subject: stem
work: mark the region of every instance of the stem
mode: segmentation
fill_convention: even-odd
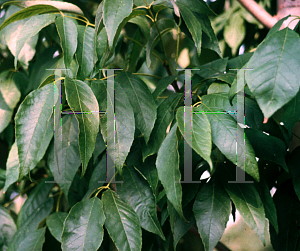
[[[147,10],[148,9],[151,16],[151,17],[147,15],[146,16],[150,17],[155,26],[158,32],[162,46],[164,54],[166,55],[166,53],[162,40],[161,34],[156,21],[154,16],[150,8],[151,8],[151,6],[153,2],[152,2],[149,6],[145,0],[143,1],[145,2],[147,6]]]
[[[71,18],[76,20],[81,21],[85,23],[86,23],[87,27],[89,25],[93,27],[95,27],[95,25],[90,23],[87,19],[88,18],[84,18],[86,17],[80,15],[81,18],[76,17],[68,16],[64,14],[63,13],[63,17],[66,17]],[[85,19],[80,19],[83,18]]]
[[[158,32],[159,36],[163,51],[165,58],[166,56],[166,51],[163,43],[161,34],[155,18],[150,8],[153,3],[153,1],[149,6],[145,0],[144,1],[146,4],[150,14],[152,18],[152,20]],[[175,92],[179,93],[180,91],[177,85],[177,84],[175,79],[172,84],[173,88],[174,88]],[[163,62],[163,66],[164,66],[169,76],[173,75],[172,74],[170,70],[170,67]],[[167,61],[167,58],[166,59]]]
[[[116,76],[116,74],[115,74],[113,75],[112,75],[108,77],[105,76],[105,77],[98,80],[104,80],[108,78]]]
[[[278,20],[277,18],[272,16],[264,9],[257,3],[253,0],[238,0],[239,3],[244,6],[245,9],[251,14],[261,23],[267,28],[270,29],[276,24]]]
[[[132,38],[125,35],[123,35],[123,37],[134,42],[142,47],[145,47],[143,44],[136,40]]]
[[[158,26],[156,21],[154,19],[154,24],[158,32],[159,36],[163,51],[163,52],[166,57],[166,51],[163,43],[161,34]],[[149,11],[153,19],[155,18],[153,14],[149,8]]]
[[[59,210],[60,201],[63,191],[62,193],[62,189],[59,194],[58,201],[57,199],[56,212],[60,211]]]
[[[95,190],[99,190],[95,195],[96,198],[100,192],[104,189],[111,189],[109,187],[112,181],[118,172],[117,170],[114,175],[106,186],[102,186],[99,188]]]
[[[154,20],[151,16],[147,15],[144,16],[148,17],[153,23],[154,21]]]

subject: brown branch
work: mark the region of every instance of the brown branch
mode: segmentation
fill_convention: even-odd
[[[277,23],[278,19],[269,14],[268,12],[257,3],[253,0],[238,0],[239,3],[251,14],[261,23],[267,28],[270,29]]]

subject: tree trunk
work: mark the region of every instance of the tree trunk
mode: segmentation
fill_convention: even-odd
[[[277,0],[277,16],[278,20],[288,15],[300,16],[300,0]],[[289,19],[284,22],[283,26],[286,27],[287,27],[288,24],[289,28],[293,29],[296,25],[299,20],[294,17],[290,17]],[[290,21],[296,19],[293,22]],[[289,24],[290,22],[291,22],[290,26]]]

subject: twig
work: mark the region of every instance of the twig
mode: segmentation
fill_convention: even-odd
[[[269,14],[268,12],[257,3],[253,0],[238,0],[239,3],[244,6],[250,14],[251,14],[261,23],[267,28],[270,29],[277,23],[278,19]]]

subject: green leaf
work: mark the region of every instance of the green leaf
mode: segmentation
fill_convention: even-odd
[[[99,106],[99,110],[103,112],[105,112],[107,109],[107,81],[105,80],[94,80],[93,82],[92,80],[90,86],[98,102]]]
[[[103,226],[105,221],[105,216],[103,210],[102,203],[100,199],[94,196],[93,198],[79,202],[73,207],[71,209],[67,217],[64,222],[62,236],[61,238],[62,242],[62,250],[98,250],[102,242],[104,234]]]
[[[190,9],[197,13],[202,14],[210,15],[215,16],[215,14],[203,0],[192,0],[194,1],[188,0],[177,0],[176,3],[178,6],[178,3],[182,5],[185,5],[185,7]]]
[[[23,251],[42,251],[44,242],[45,242],[45,237],[46,227],[39,229],[29,233],[23,241],[21,242],[19,247],[18,250]]]
[[[113,56],[115,57],[118,51],[116,49],[120,50],[120,35],[124,27],[129,21],[135,17],[140,16],[144,16],[148,13],[144,10],[138,9],[134,9],[130,14],[129,16],[128,16],[124,19],[123,20],[118,27],[118,28],[115,34],[113,44],[111,48],[111,53],[115,53],[114,54]],[[119,43],[119,48],[116,46],[118,42]]]
[[[145,83],[138,77],[130,73],[122,72],[116,76],[115,81],[122,85],[122,87],[126,93],[131,105],[133,109],[135,120],[136,127],[141,131],[144,136],[146,144],[149,140],[149,138],[155,122],[156,116],[156,106],[153,98],[149,89]]]
[[[61,242],[61,237],[63,230],[63,224],[68,214],[69,213],[63,212],[55,212],[51,214],[51,215],[47,217],[46,222],[47,227],[48,225],[49,230],[54,237],[55,237],[57,241]]]
[[[125,18],[130,15],[131,11],[132,13],[133,0],[105,0],[103,8],[104,8],[103,18],[108,37],[109,45],[111,47],[113,46],[114,38],[117,32],[118,27]]]
[[[128,47],[126,53],[125,59],[126,65],[126,71],[131,72],[135,72],[138,61],[140,59],[140,55],[143,51],[143,47],[142,47],[137,43],[131,40],[130,42],[129,40]],[[137,41],[140,41],[141,39],[140,31],[137,29],[132,38]]]
[[[79,144],[80,156],[83,167],[82,175],[84,175],[89,161],[91,157],[95,147],[96,138],[99,130],[99,114],[96,112],[99,112],[99,108],[97,100],[90,87],[85,83],[79,80],[73,80],[67,77],[64,82],[66,90],[66,97],[69,104],[73,112],[81,113],[75,115],[79,123]]]
[[[144,148],[145,144],[144,139],[141,137],[136,137],[131,147],[130,151],[126,160],[126,164],[129,166],[133,166],[137,168],[145,175],[141,170],[143,169],[142,150]],[[155,163],[154,164],[155,166]]]
[[[299,82],[297,81],[300,77],[299,67],[300,67],[299,61],[297,56],[300,52],[300,47],[296,45],[300,43],[299,35],[287,28],[276,32],[275,32],[263,41],[257,48],[247,65],[250,68],[254,69],[251,71],[247,71],[245,77],[250,90],[255,97],[263,113],[265,118],[271,117],[274,113],[276,111],[293,98],[299,90]]]
[[[13,111],[15,107],[19,101],[21,94],[16,85],[10,73],[10,72],[5,71],[0,74],[0,132],[2,132],[8,125],[13,115]]]
[[[300,204],[298,199],[290,182],[285,182],[278,188],[273,198],[276,208],[278,221],[279,231],[277,235],[271,225],[270,229],[271,241],[273,248],[277,251],[282,251],[299,250],[299,234],[300,208]]]
[[[238,109],[237,102],[237,97],[234,96],[232,102],[231,100],[232,106],[228,101],[228,95],[223,93],[214,93],[207,95],[203,96],[203,97],[202,101],[213,110],[216,111],[235,111]],[[263,122],[263,115],[257,103],[253,100],[247,97],[245,97],[245,101],[244,106],[241,102],[239,108],[240,106],[243,110],[243,105],[245,109],[245,124],[250,127],[254,129],[262,130]],[[236,119],[236,114],[232,114],[231,113],[232,117]]]
[[[17,40],[19,36],[22,36],[21,32],[25,29],[27,29],[24,25],[29,18],[17,21],[11,24],[2,31],[3,33],[4,40],[9,49],[14,56],[16,55]],[[19,54],[18,58],[19,62],[23,64],[26,67],[28,67],[28,62],[32,59],[35,54],[35,48],[38,41],[38,35],[35,35],[28,40],[24,47]],[[10,6],[7,10],[5,15],[6,19],[11,16],[15,14],[19,9],[18,7],[14,6]]]
[[[97,35],[96,42],[96,50],[98,61],[97,65],[97,69],[102,69],[109,58],[110,56],[110,52],[109,48],[108,41],[107,33],[105,29],[102,29],[100,33]]]
[[[231,162],[235,164],[238,156],[240,155],[245,156],[245,163],[240,164],[243,169],[245,166],[245,171],[252,176],[255,180],[259,181],[259,173],[254,151],[247,137],[245,137],[245,142],[237,142],[236,138],[238,134],[242,134],[242,130],[237,124],[234,118],[227,114],[210,113],[212,114],[207,115],[211,125],[211,129],[212,141],[219,149]],[[216,107],[212,106],[204,99],[207,99],[203,97],[201,106],[193,109],[196,111],[202,112],[200,111],[210,112],[214,111],[220,105],[216,105]],[[210,102],[224,102],[226,101],[216,98],[218,99]],[[217,94],[211,94],[206,96],[209,101],[209,96]],[[229,111],[229,109],[222,108],[226,111]],[[228,105],[227,102],[229,103],[227,99],[226,105]],[[215,103],[210,103],[213,105]]]
[[[184,107],[180,107],[177,112],[176,117],[178,125],[182,135],[184,136],[187,143],[205,160],[207,161],[211,169],[213,168],[212,162],[210,157],[211,153],[212,143],[212,133],[210,124],[209,119],[209,115],[198,113],[197,114],[193,113],[192,116],[192,128],[189,128],[190,123],[187,123],[187,128],[185,128],[184,118],[185,116],[185,109],[187,110],[186,112],[190,112],[190,109]],[[186,138],[185,134],[185,130],[191,130],[191,138]],[[193,112],[195,112],[195,108],[194,110]]]
[[[48,196],[53,187],[53,183],[47,183],[44,181],[49,181],[49,178],[39,183],[37,186],[30,194],[28,198],[22,206],[22,207],[18,216],[17,224],[18,228],[19,228],[26,224],[26,223],[31,216],[33,214],[37,211],[39,207],[40,207],[48,200]]]
[[[95,149],[93,153],[93,162],[95,165],[98,160],[99,155],[104,152],[105,149],[106,151],[106,144],[103,139],[101,132],[98,132],[97,136],[96,141]]]
[[[171,85],[177,76],[178,75],[171,75],[173,76],[169,76],[165,77],[158,81],[157,86],[156,88],[152,94],[154,100],[156,100],[163,92],[169,85]]]
[[[278,227],[277,214],[275,205],[271,196],[270,190],[267,183],[265,179],[261,179],[261,180],[257,185],[260,196],[263,203],[266,215],[270,223],[274,228],[277,234],[279,232]]]
[[[78,39],[76,55],[79,67],[78,69],[77,78],[81,80],[85,80],[86,77],[88,77],[92,70],[96,61],[95,42],[95,29],[88,26],[79,25],[77,26],[78,34]]]
[[[143,161],[148,156],[152,155],[158,152],[158,150],[166,136],[166,131],[168,127],[172,121],[174,117],[175,108],[176,108],[179,102],[183,95],[177,93],[173,93],[160,104],[157,110],[157,118],[154,125],[148,144],[146,148],[143,148]]]
[[[289,15],[281,19],[271,28],[266,37],[266,38],[279,31],[281,27],[284,22],[285,21],[291,16]]]
[[[156,156],[150,156],[150,157],[146,159],[142,165],[138,166],[137,167],[142,174],[144,175],[147,180],[149,184],[152,189],[154,195],[156,192],[156,188],[158,184],[158,175],[155,163],[156,161]]]
[[[21,10],[15,13],[8,18],[2,23],[0,27],[0,31],[8,25],[14,22],[34,16],[41,14],[44,14],[54,12],[59,12],[59,10],[57,8],[50,5],[40,4],[42,5],[34,5]],[[35,1],[30,1],[33,2]]]
[[[179,182],[181,179],[181,174],[179,168],[179,162],[178,143],[177,134],[176,136],[177,122],[172,128],[159,149],[156,164],[159,178],[166,192],[167,197],[174,207],[179,215],[184,218],[182,208],[182,188]]]
[[[191,206],[186,207],[185,206],[184,211],[186,218],[186,220],[180,217],[179,216],[177,212],[168,199],[167,201],[167,210],[169,214],[170,218],[171,232],[172,230],[173,236],[173,242],[174,250],[176,250],[177,245],[184,235],[195,223],[195,219],[192,211],[190,208]]]
[[[214,83],[210,85],[207,91],[207,94],[218,93],[223,93],[221,92],[228,93],[230,89],[228,85],[226,84],[224,84]]]
[[[2,247],[5,251],[17,230],[17,228],[13,219],[9,213],[4,207],[0,206],[0,232],[1,240],[0,244],[4,245]]]
[[[284,127],[288,129],[289,133],[292,134],[292,132],[295,126],[299,120],[300,118],[300,90],[299,90],[296,96],[283,107],[284,111],[283,115],[281,117],[281,122],[283,123]]]
[[[278,164],[283,167],[287,172],[288,170],[285,159],[286,149],[284,142],[276,137],[269,135],[266,134],[261,131],[255,130],[246,127],[245,132],[249,141],[253,147],[254,150],[256,155],[259,159],[263,159],[274,162],[274,163]]]
[[[53,111],[54,101],[54,86],[52,83],[30,93],[21,104],[15,116],[15,121],[16,139],[20,164],[20,176],[26,175],[29,171],[35,167],[39,160],[43,157],[52,137],[52,125],[50,120]]]
[[[0,189],[1,189],[5,186],[6,176],[6,170],[2,169],[0,169]]]
[[[147,43],[146,54],[147,52],[147,65],[149,69],[151,65],[151,55],[152,51],[161,38],[167,33],[171,31],[173,31],[171,30],[177,27],[177,26],[174,20],[175,19],[169,19],[165,18],[157,21],[156,24],[151,27],[150,34],[150,38]]]
[[[55,79],[57,76],[53,74],[53,75],[48,76],[40,85],[38,88],[40,88],[48,84],[53,82],[54,84],[55,80]]]
[[[150,27],[147,21],[146,17],[141,16],[137,16],[133,18],[128,21],[128,22],[136,24],[140,29],[142,33],[147,40],[149,40],[150,36]]]
[[[195,74],[199,75],[203,78],[207,78],[216,77],[216,78],[221,75],[223,75],[225,70],[226,70],[226,66],[228,61],[228,58],[223,58],[225,59],[221,59],[215,60],[211,62],[200,66],[200,71],[196,71]],[[194,86],[193,87],[194,89]]]
[[[232,100],[235,96],[237,93],[246,91],[244,86],[241,84],[238,85],[237,80],[238,79],[244,79],[245,70],[237,70],[237,72],[236,76],[233,81],[231,85],[231,87],[228,93],[228,97],[231,103],[232,101]],[[241,66],[244,68],[247,68],[247,64],[243,65],[245,66]]]
[[[133,3],[137,6],[145,6],[145,2],[147,6],[151,4],[153,1],[151,0],[133,0]]]
[[[103,29],[104,25],[103,20],[103,8],[104,2],[101,2],[98,7],[97,10],[95,20],[95,36],[97,36],[99,32]]]
[[[52,209],[53,203],[54,202],[53,198],[48,198],[45,202],[38,207],[36,209],[29,217],[25,222],[18,230],[14,236],[8,247],[8,251],[14,251],[21,250],[22,245],[23,246],[25,242],[30,241],[26,238],[30,236],[30,240],[38,245],[39,241],[35,242],[35,239],[38,238],[34,233],[32,237],[30,233],[33,233],[37,228],[40,222],[46,218],[50,213]]]
[[[236,54],[237,51],[240,45],[243,41],[246,35],[246,29],[244,24],[244,20],[240,14],[239,12],[234,12],[236,13],[233,13],[229,20],[229,21],[225,26],[223,34],[226,42],[231,48],[232,50],[232,54]]]
[[[107,136],[113,138],[115,134],[115,146],[111,145],[111,151],[115,150],[115,165],[117,169],[121,172],[122,168],[134,139],[135,124],[134,113],[133,109],[130,103],[129,98],[128,99],[124,90],[119,82],[115,82],[115,111],[116,127],[115,131],[111,130],[109,135]],[[113,126],[113,121],[108,121],[106,126],[110,127]],[[113,100],[109,100],[112,106]]]
[[[37,57],[37,61],[33,64],[32,71],[29,77],[29,82],[25,89],[26,90],[25,92],[26,94],[33,90],[37,89],[42,83],[46,81],[48,77],[54,74],[54,71],[46,70],[44,69],[55,69],[59,67],[57,65],[59,60],[58,57],[53,58],[54,53],[55,53],[58,48],[52,47],[46,49],[41,53],[40,57]]]
[[[222,166],[219,170],[218,175],[222,182],[230,198],[233,202],[243,218],[247,224],[251,229],[255,231],[265,245],[264,231],[265,225],[265,216],[264,207],[258,192],[253,183],[229,183],[229,181],[233,181],[237,178],[235,176],[236,171],[236,167],[231,164],[227,164]]]
[[[83,198],[84,199],[86,199],[91,195],[101,186],[104,184],[107,177],[106,174],[106,154],[103,154],[102,158],[101,159],[98,163],[94,169],[89,182],[89,190],[88,190]]]
[[[65,17],[58,17],[55,21],[56,27],[59,35],[64,58],[64,62],[66,70],[67,69],[69,69],[75,53],[77,48],[77,27],[73,20],[69,18]]]
[[[202,105],[203,103],[205,107],[209,107],[207,111],[217,111],[215,112],[222,111],[236,111],[237,109],[237,103],[236,99],[232,101],[233,104],[231,105],[229,101],[228,96],[226,93],[214,93],[206,95],[205,95],[201,97]],[[232,117],[236,118],[236,114]]]
[[[105,116],[101,117],[100,122],[102,127],[103,133],[104,138],[108,137],[111,142],[115,141],[115,145],[108,146],[110,151],[113,153],[114,151],[114,156],[111,157],[115,159],[115,165],[118,170],[122,173],[122,168],[124,163],[126,159],[134,138],[135,122],[133,110],[129,100],[127,97],[126,93],[119,82],[115,81],[114,84],[115,96],[114,100],[109,100],[107,104],[107,83],[103,81],[92,81],[91,87],[97,99],[100,106],[101,111],[107,111],[107,105],[115,106],[115,115],[116,125],[115,130],[111,130],[110,133],[106,132],[106,128],[114,128],[113,121],[107,121],[107,118]]]
[[[201,53],[202,31],[201,21],[200,23],[197,18],[193,13],[192,9],[191,9],[187,7],[179,1],[175,3],[178,5],[181,14],[189,30],[196,45],[198,55],[202,54]]]
[[[15,67],[17,70],[17,60],[22,49],[29,40],[30,39],[41,31],[42,29],[55,21],[55,15],[53,14],[46,14],[42,15],[32,16],[23,26],[22,32],[20,32],[17,38],[16,45],[15,60],[14,65],[15,63]]]
[[[25,8],[33,6],[42,5],[49,5],[45,8],[49,8],[49,10],[52,10],[51,7],[47,7],[50,6],[54,7],[57,9],[53,9],[56,13],[58,9],[59,10],[63,12],[71,13],[75,13],[80,15],[84,15],[84,14],[79,7],[73,4],[67,2],[47,1],[34,1],[31,0],[27,1],[14,1],[6,2],[3,6],[9,5],[13,5],[17,6],[21,8]]]
[[[245,124],[249,126],[251,128],[258,130],[262,130],[263,126],[263,115],[257,103],[253,100],[249,98],[245,97]],[[234,101],[235,103],[235,100]]]
[[[62,118],[62,133],[61,144],[58,144],[57,152],[55,152],[54,144],[51,145],[50,151],[48,157],[48,164],[51,171],[54,177],[54,179],[60,187],[64,193],[67,198],[68,196],[69,189],[76,173],[81,164],[79,148],[78,143],[78,133],[79,135],[78,121],[74,115],[67,115]],[[57,164],[56,154],[61,156],[61,162]]]
[[[140,222],[141,226],[148,231],[159,235],[164,241],[165,238],[159,223],[156,212],[156,205],[155,198],[150,187],[148,183],[143,176],[138,173],[133,167],[125,167],[122,175],[125,181],[121,184],[117,182],[117,189],[119,196],[130,204],[137,214]]]
[[[10,150],[8,158],[6,165],[6,178],[5,183],[4,192],[6,192],[9,186],[17,181],[19,177],[19,164],[18,151],[16,142],[15,141]]]
[[[210,181],[201,188],[196,197],[193,207],[193,211],[196,219],[198,230],[204,245],[206,251],[213,251],[213,250],[217,243],[221,238],[224,232],[231,210],[230,199],[227,194],[224,188],[216,178],[212,178]]]
[[[231,69],[246,68],[245,66],[248,61],[249,61],[253,54],[253,52],[247,52],[243,54],[236,57],[232,58],[228,61],[227,67],[229,70],[230,72],[234,73],[238,72],[235,70],[230,70]]]
[[[220,49],[219,42],[214,31],[212,27],[211,22],[207,15],[194,12],[193,8],[193,13],[197,19],[198,22],[200,22],[202,30],[202,41],[201,46],[208,49],[215,51],[221,58],[224,58]]]
[[[138,217],[132,207],[121,200],[119,196],[115,192],[108,190],[103,193],[102,199],[104,208],[104,212],[106,217],[105,226],[110,236],[117,248],[121,251],[137,251],[141,250],[142,246],[142,233]]]

